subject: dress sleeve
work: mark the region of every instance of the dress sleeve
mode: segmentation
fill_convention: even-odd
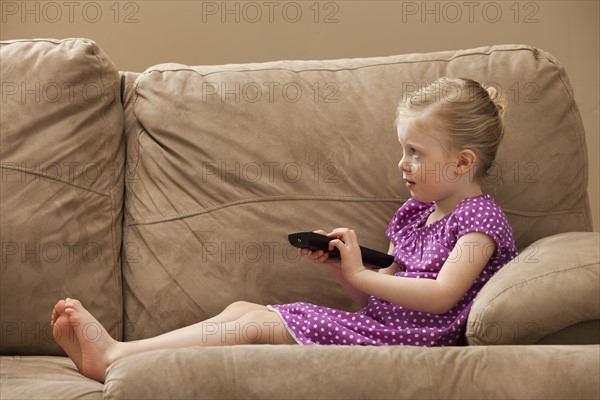
[[[454,216],[455,230],[455,240],[471,232],[478,232],[483,233],[491,237],[496,242],[496,249],[495,253],[503,252],[505,249],[514,247],[512,235],[512,229],[502,209],[491,200],[478,198],[465,203],[456,211]]]

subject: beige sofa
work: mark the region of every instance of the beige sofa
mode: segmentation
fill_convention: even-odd
[[[192,66],[162,63],[143,72],[120,72],[95,42],[86,39],[36,40],[1,42],[2,109],[1,114],[1,243],[1,399],[382,398],[599,398],[600,390],[599,234],[593,231],[587,193],[588,166],[583,126],[565,70],[550,53],[524,45],[501,45],[465,50],[371,58],[318,61],[283,61],[253,64]],[[238,299],[265,304],[305,301],[348,310],[356,309],[326,268],[299,259],[287,241],[287,232],[348,226],[356,229],[361,245],[386,250],[385,230],[394,211],[409,197],[397,170],[400,149],[393,125],[396,105],[406,92],[444,75],[469,77],[497,87],[509,102],[506,137],[499,151],[495,172],[483,188],[505,209],[521,254],[491,279],[474,302],[461,346],[435,348],[393,347],[271,346],[194,347],[150,352],[125,358],[108,367],[105,385],[83,377],[52,339],[49,313],[58,298],[79,298],[116,339],[129,341],[149,337],[208,318]],[[88,340],[97,340],[97,331],[90,326]],[[234,335],[251,334],[242,327]]]

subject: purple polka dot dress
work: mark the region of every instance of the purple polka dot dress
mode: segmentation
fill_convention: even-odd
[[[471,232],[482,232],[493,238],[497,246],[489,261],[466,294],[450,311],[444,314],[431,314],[399,306],[371,295],[365,308],[356,312],[347,312],[302,302],[282,305],[267,305],[268,309],[279,314],[291,334],[300,345],[395,345],[434,346],[457,345],[475,296],[487,281],[503,266],[517,256],[511,228],[503,212],[490,195],[484,194],[463,199],[450,214],[424,227],[426,219],[435,209],[435,204],[421,202],[411,198],[397,210],[386,232],[387,236],[394,245],[393,255],[399,268],[395,276],[423,279],[435,279],[460,237]]]

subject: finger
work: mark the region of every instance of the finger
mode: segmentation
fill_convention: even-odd
[[[340,252],[340,254],[346,253],[345,252],[346,247],[344,243],[344,242],[339,239],[334,239],[329,242],[329,249],[332,250],[335,248],[337,248]]]
[[[337,235],[338,239],[341,239],[345,244],[349,246],[353,246],[358,245],[358,242],[355,231],[351,229],[347,228],[337,228],[331,233],[335,233]]]
[[[322,262],[320,261],[325,253],[321,250],[320,250],[318,251],[313,252],[312,257],[311,259],[315,262]]]
[[[329,258],[329,254],[325,252],[322,252],[322,255],[318,257],[318,262],[320,263],[324,263]]]
[[[330,231],[330,236],[332,235],[337,237],[341,237],[344,233],[348,231],[348,228],[344,227],[339,227],[341,228],[335,228],[331,233]]]
[[[309,249],[305,248],[300,248],[302,249],[298,249],[298,253],[302,256],[306,256],[309,257],[311,253],[311,251]]]
[[[350,229],[345,233],[344,240],[344,242],[349,246],[353,246],[358,244],[358,242],[356,234],[354,230]]]

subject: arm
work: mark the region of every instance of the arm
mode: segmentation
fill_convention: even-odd
[[[455,306],[469,289],[488,261],[495,248],[495,241],[490,237],[482,233],[474,232],[465,235],[460,238],[439,273],[437,279],[419,279],[390,276],[365,269],[360,258],[360,253],[354,232],[349,230],[340,230],[344,242],[337,240],[332,241],[342,254],[342,271],[348,282],[361,291],[374,295],[398,305],[420,311],[437,314],[445,313]]]
[[[394,262],[393,264],[386,268],[379,269],[377,273],[388,275],[393,275],[397,272],[399,267],[397,263]],[[388,250],[388,254],[392,254],[394,247],[394,245],[390,242],[389,248]]]
[[[312,253],[312,254],[306,249],[299,249],[299,255],[307,255],[313,262],[320,263],[326,263],[331,273],[338,281],[349,296],[359,307],[364,308],[368,303],[369,294],[358,289],[346,279],[342,272],[339,260],[328,260],[328,255],[321,251]],[[377,271],[380,273],[390,275],[394,275],[398,269],[398,265],[394,263],[389,267]],[[394,247],[392,243],[390,243],[388,254],[391,254]],[[320,230],[314,232],[326,235],[328,234],[326,232]]]

